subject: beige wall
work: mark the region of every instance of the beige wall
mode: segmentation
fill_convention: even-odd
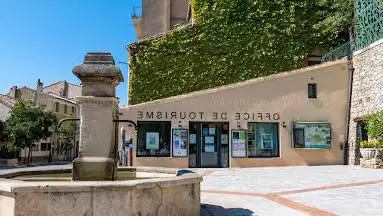
[[[200,111],[204,113],[202,119],[198,118],[194,121],[228,121],[230,129],[236,128],[239,123],[242,129],[247,129],[247,122],[279,122],[279,128],[280,158],[255,158],[235,159],[230,157],[230,167],[305,165],[342,164],[344,160],[343,147],[345,142],[349,77],[346,60],[334,62],[290,72],[279,74],[222,87],[169,98],[132,106],[122,109],[123,114],[119,119],[128,119],[136,121],[144,111],[143,120],[163,121],[166,119],[146,119],[145,112],[169,112],[168,120],[172,122],[172,128],[176,128],[180,125],[187,129],[189,125],[189,117],[184,120],[176,119],[170,119],[170,112],[196,112],[198,117]],[[323,121],[331,123],[332,143],[331,149],[292,149],[292,125],[293,121]],[[188,158],[134,158],[134,165],[180,167],[187,167]],[[252,120],[236,120],[236,112],[243,113],[263,113],[263,119],[256,118]],[[318,93],[318,99],[308,99],[307,94],[307,83],[317,83]],[[214,112],[227,113],[227,120],[215,120],[213,116]],[[272,117],[275,112],[281,117],[277,120],[265,119],[268,112]],[[135,144],[135,131],[130,131],[127,133],[133,135],[133,141]],[[282,127],[283,123],[288,127]]]

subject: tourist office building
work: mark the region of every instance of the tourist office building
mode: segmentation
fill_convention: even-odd
[[[125,126],[125,134],[133,139],[133,166],[157,166],[181,168],[208,167],[241,167],[344,164],[344,156],[347,128],[350,76],[346,59],[245,81],[215,88],[129,106],[121,109],[122,114],[119,119],[132,120],[138,125],[136,129],[132,124]]]

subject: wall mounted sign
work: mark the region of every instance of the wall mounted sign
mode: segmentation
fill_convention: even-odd
[[[280,119],[280,113],[260,112],[251,112],[253,113],[245,112],[236,112],[232,113],[222,112],[213,112],[209,113],[201,112],[186,112],[182,111],[178,112],[174,112],[152,111],[137,111],[137,119],[141,120],[145,119],[146,120],[173,120],[171,119],[178,120],[204,120],[208,119],[215,120],[226,120],[230,119],[237,120],[265,121],[269,120],[272,121],[276,121]]]
[[[242,158],[243,157],[247,157],[247,148],[246,141],[247,143],[246,135],[247,131],[242,129],[234,129],[236,130],[232,130],[232,157]]]
[[[319,123],[311,122],[298,122],[294,123],[293,133],[294,143],[294,148],[331,148],[331,125],[328,123],[323,123],[317,122]]]
[[[159,149],[159,133],[157,132],[147,132],[146,135],[146,149],[157,150]]]
[[[172,142],[173,150],[172,148],[173,156],[176,157],[185,157],[187,156],[188,142],[188,130],[186,129],[180,128],[176,128],[172,130]]]

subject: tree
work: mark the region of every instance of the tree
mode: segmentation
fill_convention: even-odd
[[[10,117],[6,120],[6,131],[9,137],[14,144],[17,148],[22,149],[28,148],[27,165],[31,161],[32,153],[32,148],[37,141],[50,137],[52,133],[51,128],[55,125],[57,121],[55,115],[51,112],[44,110],[44,107],[40,106],[28,101],[18,101],[13,108],[10,113]],[[25,162],[25,156],[24,159]]]

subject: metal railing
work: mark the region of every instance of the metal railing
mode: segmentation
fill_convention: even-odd
[[[332,61],[336,60],[341,59],[348,56],[349,57],[353,54],[354,41],[350,41],[348,42],[333,50],[332,50],[324,55],[322,58],[322,62]]]

